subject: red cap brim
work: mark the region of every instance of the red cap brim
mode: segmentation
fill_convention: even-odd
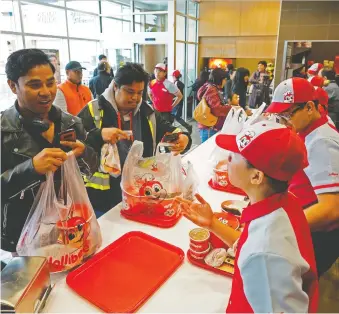
[[[230,135],[218,134],[216,138],[216,144],[220,147],[226,150],[228,150],[236,153],[240,153],[236,140],[236,136],[234,135]]]
[[[286,103],[276,102],[272,102],[269,107],[265,110],[265,112],[270,113],[281,113],[291,108],[294,104],[292,103]]]

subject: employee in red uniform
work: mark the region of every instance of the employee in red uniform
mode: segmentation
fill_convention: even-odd
[[[155,66],[154,74],[156,78],[149,83],[148,90],[149,96],[153,104],[154,109],[159,112],[164,120],[172,122],[174,121],[174,117],[172,113],[173,108],[179,104],[183,97],[183,96],[178,87],[173,83],[166,79],[167,71],[166,64],[160,63]]]
[[[290,123],[305,143],[307,149],[309,166],[305,169],[305,173],[301,172],[292,180],[290,189],[299,199],[305,210],[305,214],[311,229],[317,264],[318,274],[321,275],[330,268],[339,256],[339,133],[329,121],[326,115],[321,116],[319,111],[314,88],[307,80],[299,78],[293,78],[280,83],[276,89],[271,104],[266,111],[270,113],[275,113]]]
[[[227,313],[304,313],[317,311],[318,295],[318,285],[315,261],[310,232],[305,216],[294,195],[287,192],[288,182],[296,172],[303,168],[307,163],[305,146],[297,134],[286,127],[274,122],[269,121],[256,123],[244,130],[238,135],[217,135],[216,140],[218,146],[232,152],[228,160],[228,173],[231,183],[245,191],[252,204],[243,210],[241,220],[244,225],[242,234],[219,221],[212,211],[210,206],[197,194],[198,204],[181,199],[181,209],[186,217],[200,226],[209,229],[228,245],[236,250],[235,261],[235,269],[232,285],[232,289],[227,309]]]

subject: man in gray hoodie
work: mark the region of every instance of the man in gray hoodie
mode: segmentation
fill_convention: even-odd
[[[324,69],[321,73],[324,79],[329,81],[329,84],[323,88],[328,94],[329,98],[328,105],[328,109],[329,115],[335,124],[336,127],[339,131],[339,87],[336,82],[336,76],[335,72],[331,69],[330,70],[326,69]]]
[[[188,133],[182,132],[171,125],[170,122],[164,120],[142,99],[145,83],[148,79],[148,75],[143,69],[141,65],[134,63],[129,63],[118,69],[114,79],[102,95],[97,99],[90,102],[79,114],[88,133],[86,143],[93,148],[100,155],[102,146],[106,143],[117,144],[121,165],[123,166],[132,143],[132,141],[124,131],[128,130],[133,132],[133,139],[142,141],[144,145],[144,157],[153,156],[156,147],[166,133],[179,132],[178,139],[175,143],[175,146],[171,149],[174,153],[178,154],[189,149],[191,145],[191,139]],[[92,177],[85,180],[89,197],[96,212],[106,212],[120,202],[122,198],[120,185],[121,177],[115,178],[106,174],[98,173]]]

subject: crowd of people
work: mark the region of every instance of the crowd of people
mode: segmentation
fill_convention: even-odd
[[[184,215],[199,226],[209,229],[236,251],[235,272],[227,312],[316,312],[318,302],[318,278],[327,272],[339,257],[339,138],[338,130],[339,116],[339,89],[334,71],[317,64],[311,67],[307,78],[290,78],[280,83],[276,88],[271,102],[268,93],[271,78],[266,71],[267,63],[260,60],[257,71],[251,75],[248,69],[229,66],[224,70],[220,68],[202,72],[192,88],[198,101],[205,100],[216,120],[214,127],[198,124],[202,143],[220,130],[232,106],[241,107],[250,115],[250,108],[255,108],[263,102],[267,104],[265,116],[275,116],[275,122],[265,120],[252,125],[237,135],[218,134],[216,138],[216,145],[231,152],[228,158],[228,174],[233,185],[245,191],[251,203],[242,213],[243,232],[235,231],[218,220],[207,202],[198,194],[196,202],[180,199],[180,207]],[[14,104],[1,114],[1,248],[15,254],[17,242],[38,190],[49,171],[55,172],[55,187],[59,190],[60,168],[68,157],[64,150],[72,150],[78,161],[90,201],[98,216],[121,202],[121,177],[114,177],[102,172],[98,166],[101,149],[105,143],[116,144],[122,168],[134,139],[144,143],[144,157],[152,156],[158,144],[166,134],[178,133],[177,139],[170,148],[175,155],[189,151],[192,141],[190,134],[192,130],[182,118],[184,84],[180,81],[181,73],[177,70],[172,73],[173,83],[168,78],[167,65],[163,63],[156,64],[152,81],[139,63],[128,63],[120,67],[114,75],[105,56],[100,56],[97,70],[88,87],[82,84],[82,65],[73,60],[66,65],[67,80],[57,86],[54,75],[55,69],[45,53],[37,49],[23,49],[12,53],[7,59],[6,72],[9,87],[17,98]],[[75,129],[76,141],[60,141],[60,132]],[[248,83],[254,85],[247,107]],[[175,119],[188,131],[172,126]],[[151,103],[146,102],[145,91],[149,94]]]

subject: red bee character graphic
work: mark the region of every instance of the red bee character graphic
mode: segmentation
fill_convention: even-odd
[[[246,131],[244,135],[240,138],[238,142],[239,142],[240,149],[241,148],[243,148],[247,146],[251,141],[255,135],[255,132],[251,131]]]
[[[288,92],[285,92],[283,96],[284,96],[284,103],[293,103],[294,97],[293,93],[290,91],[286,91]]]

